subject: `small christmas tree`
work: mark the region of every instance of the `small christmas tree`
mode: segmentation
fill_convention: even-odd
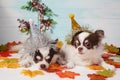
[[[38,13],[38,20],[37,18],[38,22],[36,26],[35,24],[36,28],[38,28],[40,32],[46,32],[47,30],[51,30],[49,31],[53,32],[54,26],[58,23],[56,21],[52,19],[53,16],[57,16],[58,15],[54,14],[52,10],[45,5],[42,1],[43,0],[34,0],[30,1],[27,1],[25,5],[21,6],[21,9],[29,11],[36,12]],[[18,20],[20,24],[19,26],[18,26],[20,31],[23,33],[28,33],[26,34],[30,33],[30,23],[29,22],[24,20],[25,19],[18,19]]]

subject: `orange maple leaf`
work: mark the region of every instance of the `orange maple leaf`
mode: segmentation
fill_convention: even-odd
[[[50,64],[49,68],[45,70],[48,72],[54,72],[61,71],[66,68],[68,67],[64,66],[61,66],[58,64]]]
[[[106,60],[107,63],[113,65],[117,68],[120,68],[120,62],[116,62],[112,60]]]
[[[86,75],[91,79],[89,80],[106,80],[106,77],[96,74],[90,74]]]
[[[61,72],[63,71],[59,71],[55,73],[57,74],[57,75],[62,78],[69,78],[74,79],[76,75],[77,76],[81,76],[79,75],[81,74],[73,72],[69,71]]]
[[[89,65],[87,66],[89,69],[96,70],[102,70],[105,69],[101,66],[97,65]]]

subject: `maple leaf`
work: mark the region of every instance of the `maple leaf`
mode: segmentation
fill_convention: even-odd
[[[116,67],[116,68],[120,68],[120,62],[116,62],[112,60],[106,60],[107,63],[112,65]]]
[[[98,73],[96,74],[107,77],[111,77],[116,73],[113,71],[104,69],[104,70],[96,72]]]
[[[102,66],[96,65],[88,65],[87,67],[93,70],[103,70],[104,68]]]
[[[6,51],[8,49],[7,45],[2,44],[1,46],[0,44],[0,51]]]
[[[112,55],[109,53],[104,53],[103,55],[102,53],[102,58],[107,59],[109,59]]]
[[[31,78],[36,76],[39,75],[44,75],[44,73],[42,71],[38,70],[30,71],[32,70],[22,70],[21,73],[22,74],[26,76],[32,77]]]
[[[20,68],[21,67],[20,64],[16,63],[12,63],[14,64],[9,64],[5,67],[10,68]]]
[[[6,63],[0,62],[0,68],[2,68],[6,67]]]
[[[63,71],[59,71],[55,73],[57,74],[57,75],[62,78],[69,78],[74,79],[76,75],[77,76],[81,76],[79,75],[81,74],[73,72],[69,71],[61,72]]]
[[[54,72],[61,71],[66,68],[68,67],[64,66],[61,66],[58,64],[50,64],[49,68],[45,70],[48,72]]]
[[[108,45],[106,42],[104,47],[105,49],[106,50],[111,53],[115,54],[119,54],[119,50],[116,46],[112,45],[114,44]]]
[[[17,45],[22,44],[22,42],[18,41],[20,42],[12,41],[14,42],[10,42],[6,43],[6,45],[8,49],[7,51],[9,51],[11,53],[17,53],[18,51],[11,50],[13,49],[11,48]]]
[[[93,73],[95,74],[87,74],[87,75],[90,79],[91,80],[106,80],[106,77],[100,75]]]
[[[6,67],[7,68],[17,68],[21,67],[19,63],[18,64],[18,59],[16,58],[6,58],[0,57],[1,58],[0,61],[1,59],[0,64],[0,68]]]
[[[8,57],[12,55],[9,54],[11,53],[7,51],[1,51],[0,54],[0,56],[4,57]]]

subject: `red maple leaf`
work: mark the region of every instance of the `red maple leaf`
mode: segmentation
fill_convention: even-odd
[[[120,62],[116,62],[111,60],[106,60],[106,62],[110,64],[115,66],[116,68],[120,68]]]
[[[1,51],[0,54],[0,56],[4,57],[8,57],[12,55],[9,54],[11,53],[7,51]]]
[[[57,75],[62,78],[69,78],[74,79],[76,75],[77,76],[81,76],[79,75],[81,74],[73,72],[69,71],[61,72],[63,71],[59,71],[55,73],[57,74]]]
[[[54,72],[61,71],[66,68],[68,67],[64,66],[61,66],[58,64],[50,64],[49,68],[45,70],[48,72]]]
[[[91,79],[89,80],[106,80],[106,77],[96,74],[90,74],[86,75]]]

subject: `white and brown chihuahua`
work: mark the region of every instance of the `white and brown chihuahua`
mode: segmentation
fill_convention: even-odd
[[[67,62],[66,64],[68,68],[72,68],[77,65],[80,66],[92,65],[95,64],[100,65],[107,69],[114,70],[115,70],[115,67],[111,65],[106,63],[103,59],[102,56],[101,56],[104,50],[104,49],[103,45],[104,46],[102,43],[102,39],[104,38],[104,31],[102,30],[97,30],[93,33],[84,31],[79,31],[74,34],[72,39],[71,41],[71,45],[65,45],[62,47],[60,52],[62,53],[60,54],[64,54],[66,62]]]

